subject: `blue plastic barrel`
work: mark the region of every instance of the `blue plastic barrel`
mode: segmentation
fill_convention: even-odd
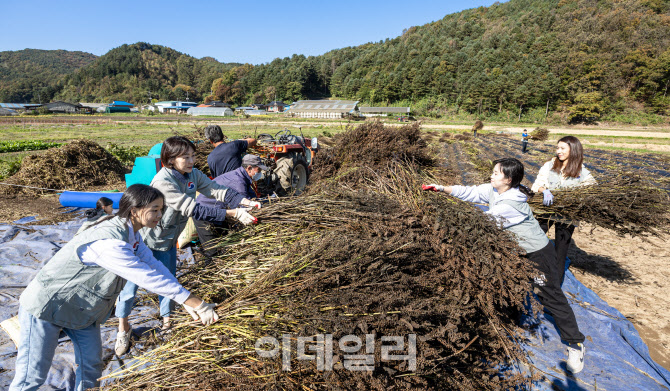
[[[107,192],[87,192],[65,191],[60,195],[59,200],[62,206],[67,207],[95,208],[99,198],[106,197],[112,200],[114,209],[118,209],[120,200],[123,194],[120,192],[111,193]]]

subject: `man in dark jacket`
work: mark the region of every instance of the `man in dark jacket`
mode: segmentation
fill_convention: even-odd
[[[210,125],[205,128],[205,135],[209,141],[213,144],[215,148],[208,156],[207,161],[212,177],[217,177],[227,172],[232,171],[240,167],[242,163],[242,157],[246,152],[248,148],[256,145],[256,139],[250,138],[225,142],[221,128],[217,125]]]
[[[223,185],[238,192],[241,195],[247,198],[252,199],[256,198],[256,194],[252,187],[252,183],[262,178],[262,171],[267,171],[268,167],[263,165],[259,156],[247,154],[241,160],[241,167],[218,176],[213,179],[216,183]],[[205,251],[205,255],[210,257],[216,254],[216,248],[208,248],[207,242],[215,238],[222,236],[228,228],[226,224],[218,224],[212,223],[202,220],[194,220],[197,232],[201,243]],[[201,195],[196,198],[196,202],[203,205],[221,208],[228,209],[228,206],[221,202]]]

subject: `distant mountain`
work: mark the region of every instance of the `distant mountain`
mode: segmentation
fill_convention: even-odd
[[[140,42],[135,44],[121,46],[111,50],[88,65],[66,76],[56,84],[56,92],[54,99],[73,101],[107,102],[113,100],[124,100],[135,103],[148,102],[149,98],[164,100],[202,100],[210,91],[213,81],[223,73],[240,64],[223,64],[210,57],[198,59],[167,47]]]
[[[0,102],[8,102],[21,103],[39,100],[38,93],[44,89],[45,96],[41,101],[48,101],[50,97],[49,87],[62,76],[70,73],[93,62],[98,57],[92,54],[78,51],[52,50],[24,49],[26,50],[0,52]]]
[[[293,101],[301,98],[334,97],[359,100],[370,105],[402,104],[412,106],[414,111],[422,115],[438,116],[465,111],[483,117],[504,119],[522,116],[528,120],[541,120],[547,111],[562,111],[575,121],[595,119],[605,113],[644,111],[670,115],[670,3],[666,0],[511,0],[449,15],[435,22],[406,29],[401,36],[374,43],[334,50],[319,56],[294,55],[256,66],[248,64],[223,64],[209,57],[198,59],[162,46],[139,43],[116,48],[87,65],[59,78],[34,77],[33,102],[37,90],[42,89],[41,96],[74,101],[107,101],[121,99],[137,103],[155,99],[219,99],[234,104],[260,103],[275,100]],[[31,86],[24,71],[12,81],[21,85],[22,96],[28,96]]]

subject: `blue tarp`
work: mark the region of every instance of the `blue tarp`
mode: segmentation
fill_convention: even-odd
[[[523,343],[532,366],[520,369],[541,374],[544,378],[535,384],[533,390],[605,390],[609,391],[650,390],[670,390],[670,372],[653,362],[646,346],[633,326],[626,318],[578,281],[571,273],[567,272],[563,287],[575,312],[581,331],[587,336],[585,369],[574,377],[565,371],[566,347],[560,340],[556,329],[549,315],[531,320],[537,324],[530,328]],[[71,238],[85,219],[79,218],[73,221],[49,226],[27,226],[21,225],[35,219],[25,218],[12,225],[0,225],[0,321],[13,317],[18,312],[18,298],[25,285],[32,279],[43,264],[47,261]],[[71,342],[64,338],[58,348],[47,382],[40,390],[72,390],[74,382],[74,359]],[[16,354],[16,348],[5,332],[0,331],[0,390],[7,389],[13,377]],[[135,333],[151,332],[159,324],[156,303],[144,302],[133,311],[131,318]],[[116,334],[116,319],[112,318],[102,329],[104,349],[103,354],[108,366],[103,373],[107,374],[122,365],[121,361],[113,356],[113,348]]]

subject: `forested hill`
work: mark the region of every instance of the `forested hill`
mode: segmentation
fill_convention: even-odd
[[[670,2],[661,0],[511,0],[505,3],[463,11],[426,25],[408,28],[399,38],[332,51],[321,56],[305,58],[301,56],[276,60],[266,65],[255,67],[241,79],[241,90],[256,92],[275,87],[279,98],[291,100],[301,96],[329,95],[360,100],[370,104],[405,102],[428,113],[461,110],[483,114],[502,111],[535,110],[543,115],[548,104],[550,109],[559,108],[587,118],[603,112],[643,107],[649,111],[670,114]]]
[[[55,99],[70,101],[84,101],[105,102],[113,100],[124,100],[136,103],[147,103],[149,98],[162,100],[177,99],[201,100],[204,95],[208,95],[214,80],[230,69],[241,64],[223,64],[210,57],[198,59],[163,46],[144,43],[136,43],[115,48],[99,58],[92,64],[64,77],[58,84]]]
[[[543,116],[546,109],[568,112],[574,120],[589,120],[604,113],[639,110],[670,115],[670,2],[665,0],[511,0],[504,3],[459,12],[422,26],[409,27],[401,36],[374,43],[334,50],[319,56],[295,55],[260,65],[222,64],[211,58],[197,59],[162,46],[140,43],[116,48],[89,65],[63,77],[55,86],[53,98],[75,101],[105,101],[123,99],[136,103],[147,102],[149,93],[154,100],[185,99],[187,91],[190,99],[220,99],[233,104],[261,103],[276,99],[290,102],[301,98],[334,97],[359,100],[372,105],[398,104],[411,105],[419,114],[436,115],[447,112],[465,111],[483,116],[505,113]]]
[[[26,50],[0,52],[0,102],[22,102],[39,101],[39,97],[34,93],[53,83],[64,74],[70,73],[77,69],[92,63],[98,57],[92,54],[78,51],[52,50],[24,49]],[[42,100],[47,102],[51,96],[46,96]]]

